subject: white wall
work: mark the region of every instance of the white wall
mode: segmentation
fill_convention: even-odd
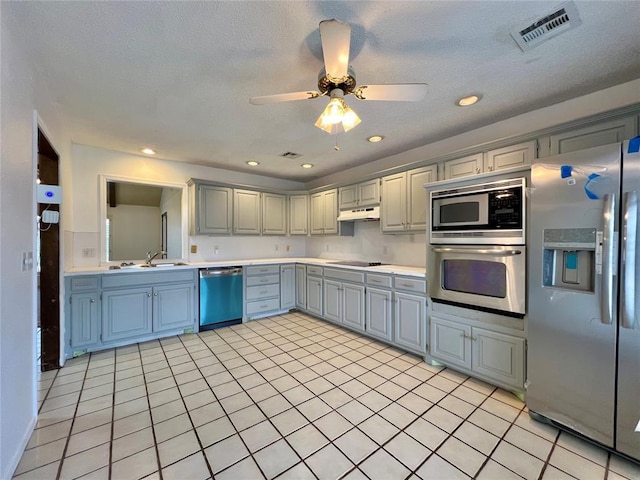
[[[347,260],[375,261],[385,263],[422,267],[426,265],[426,237],[425,233],[389,235],[380,233],[380,221],[363,222],[357,221],[354,225],[354,237],[337,237],[333,236],[323,237],[311,237],[307,240],[306,251],[307,255],[313,257]]]
[[[181,258],[182,252],[182,239],[181,202],[181,192],[175,189],[163,188],[160,206],[161,214],[167,213],[167,232],[166,259],[177,259]]]
[[[35,172],[34,151],[38,141],[34,134],[34,110],[38,111],[48,138],[59,154],[61,170],[69,159],[70,141],[54,112],[54,103],[45,88],[37,88],[41,93],[35,94],[38,80],[35,76],[35,66],[30,64],[28,55],[22,50],[24,43],[20,35],[28,35],[12,17],[9,2],[0,2],[1,79],[1,108],[0,205],[0,478],[10,478],[21,456],[36,420],[36,366],[35,341],[36,319],[36,279],[35,270],[23,272],[21,268],[22,251],[35,251]],[[65,222],[68,207],[63,204],[61,222]],[[65,187],[67,179],[63,174],[61,184]]]
[[[189,245],[196,245],[198,250],[197,254],[189,254],[189,260],[193,262],[206,261],[217,261],[236,260],[255,258],[290,258],[307,256],[306,245],[307,237],[291,236],[287,237],[273,236],[189,236]]]
[[[111,221],[111,260],[130,260],[145,259],[147,251],[157,252],[161,250],[161,213],[159,207],[120,204],[116,207],[109,207],[107,214]]]
[[[99,252],[94,258],[82,258],[82,249],[95,248],[96,252],[100,251],[99,234],[100,230],[98,209],[99,175],[115,176],[150,182],[154,181],[186,185],[187,179],[194,178],[280,190],[299,190],[304,187],[301,183],[202,166],[123,153],[100,148],[81,145],[72,145],[73,188],[64,192],[64,199],[73,204],[73,223],[66,227],[73,242],[73,266],[91,266],[100,264]],[[254,239],[244,243],[244,237],[235,237],[237,249],[244,251],[254,248]]]

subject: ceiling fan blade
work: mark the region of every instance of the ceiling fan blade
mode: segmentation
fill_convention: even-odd
[[[354,90],[353,95],[362,100],[395,101],[419,101],[425,98],[427,91],[427,84],[423,83],[416,83],[412,84],[394,84],[372,85],[363,85],[358,87]]]
[[[254,97],[250,97],[249,102],[253,105],[261,105],[285,102],[299,100],[311,99],[316,98],[321,94],[316,91],[307,91],[305,92],[297,92],[281,94],[262,96]]]
[[[319,25],[326,75],[331,80],[335,79],[340,80],[347,76],[350,48],[351,26],[334,19],[321,21]]]

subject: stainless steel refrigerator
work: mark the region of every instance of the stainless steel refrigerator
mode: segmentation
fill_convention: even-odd
[[[534,418],[549,420],[640,461],[640,259],[635,258],[640,249],[638,228],[638,197],[640,196],[640,153],[629,153],[630,141],[536,160],[533,167],[530,195],[531,218],[529,235],[528,305],[527,404]],[[631,152],[637,148],[632,141]]]

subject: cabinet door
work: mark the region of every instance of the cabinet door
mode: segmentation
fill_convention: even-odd
[[[244,190],[234,189],[234,234],[260,234],[261,230],[261,213],[260,200],[261,196],[260,192]]]
[[[324,234],[339,234],[337,218],[338,214],[338,194],[337,189],[335,189],[324,192]]]
[[[430,321],[430,355],[435,358],[449,365],[456,365],[467,369],[471,369],[471,327],[459,323],[431,316]]]
[[[433,182],[437,180],[437,165],[431,165],[426,167],[410,170],[406,174],[407,178],[406,183],[407,187],[406,214],[406,230],[426,232],[428,200],[427,192],[423,185]]]
[[[99,327],[98,294],[97,292],[73,294],[71,297],[71,330],[70,335],[72,348],[79,348],[88,347],[98,343],[99,337]]]
[[[394,342],[398,345],[417,352],[426,353],[426,299],[425,297],[395,292],[395,323]]]
[[[306,265],[296,265],[296,286],[295,290],[296,298],[296,307],[306,311],[307,308],[307,298],[306,294],[307,290]]]
[[[365,182],[360,183],[357,185],[358,191],[358,207],[363,207],[371,205],[378,205],[380,202],[380,180],[378,178]]]
[[[358,185],[351,185],[344,187],[339,188],[339,210],[348,209],[352,209],[357,207],[358,203]]]
[[[110,291],[102,291],[102,338],[103,342],[122,340],[152,333],[152,291],[149,287]]]
[[[189,283],[163,286],[153,288],[153,332],[168,330],[194,327],[196,319],[194,309],[195,288],[193,284]]]
[[[483,172],[483,156],[482,152],[477,154],[444,162],[444,167],[445,179],[449,179],[473,175]]]
[[[381,222],[381,228],[383,232],[396,232],[405,230],[406,189],[406,177],[405,172],[383,177],[382,182]]]
[[[473,371],[506,384],[522,389],[524,388],[524,339],[474,327],[471,332],[472,344],[472,367]]]
[[[550,136],[550,155],[561,154],[608,144],[617,143],[635,136],[637,130],[636,117],[628,117],[620,119],[601,123],[597,125],[590,126],[559,134]]]
[[[295,279],[296,273],[294,265],[282,265],[280,268],[280,309],[288,309],[296,307],[295,284],[296,284]]]
[[[353,329],[364,331],[365,327],[365,288],[363,285],[359,285],[344,283],[342,286],[342,293],[344,305],[343,316],[343,324]]]
[[[343,317],[343,295],[342,284],[343,283],[324,279],[324,285],[323,294],[324,318],[335,322],[342,323]]]
[[[308,195],[291,195],[289,198],[289,235],[307,235],[308,231],[309,201]]]
[[[323,313],[322,308],[322,286],[323,280],[319,277],[313,277],[307,276],[307,311],[321,317]]]
[[[366,293],[366,329],[367,333],[387,341],[392,341],[392,336],[391,321],[392,317],[391,306],[392,295],[391,291],[378,289],[369,287]]]
[[[484,171],[486,172],[519,166],[530,165],[535,158],[536,141],[531,141],[523,143],[489,151],[485,155]]]
[[[311,224],[310,231],[311,235],[322,235],[324,232],[324,197],[323,193],[319,193],[311,195],[310,199],[311,203]]]
[[[206,185],[200,185],[199,190],[197,210],[198,212],[198,224],[197,233],[202,234],[227,234],[231,233],[232,218],[232,189],[228,188]]]
[[[262,193],[262,233],[266,235],[286,235],[286,209],[287,199],[284,195],[269,193]]]

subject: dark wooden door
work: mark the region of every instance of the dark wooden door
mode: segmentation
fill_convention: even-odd
[[[41,329],[41,370],[45,371],[59,368],[60,336],[60,307],[59,303],[60,287],[60,270],[59,223],[46,223],[39,221],[40,266],[39,277],[39,325]],[[58,156],[42,132],[38,129],[38,177],[43,185],[59,185]],[[42,217],[44,210],[59,211],[59,205],[47,204],[38,204],[38,215]]]

